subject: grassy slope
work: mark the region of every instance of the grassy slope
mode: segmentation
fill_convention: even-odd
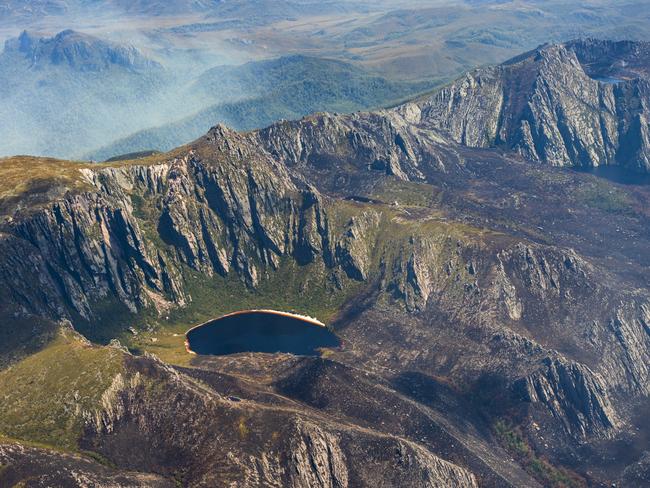
[[[182,152],[185,148],[181,147],[167,153],[156,153],[146,157],[129,160],[114,161],[110,163],[98,164],[85,161],[73,161],[22,155],[4,158],[0,158],[0,215],[7,213],[16,208],[13,204],[20,203],[20,207],[24,208],[29,205],[31,199],[35,203],[52,200],[57,194],[61,194],[67,191],[81,191],[91,189],[80,170],[86,168],[99,169],[107,167],[117,167],[121,165],[152,165],[170,160],[178,153]]]
[[[111,384],[115,376],[123,370],[123,353],[118,349],[91,345],[70,330],[61,330],[56,338],[45,348],[0,372],[0,435],[13,438],[71,450],[77,449],[77,440],[82,432],[84,412],[91,413],[99,406],[102,394]]]
[[[73,188],[81,182],[79,170],[83,165],[79,163],[49,158],[40,158],[28,156],[18,156],[9,158],[0,158],[0,201],[21,195],[35,188],[39,183],[43,186],[54,184]]]
[[[218,275],[208,278],[188,268],[183,269],[187,289],[193,300],[186,308],[176,309],[161,315],[148,310],[138,315],[125,313],[117,318],[117,323],[111,324],[123,343],[137,352],[148,351],[173,364],[188,365],[192,356],[185,351],[184,333],[193,326],[233,311],[260,308],[290,310],[316,317],[328,324],[333,319],[347,299],[360,289],[362,284],[341,277],[345,284],[342,290],[335,287],[322,264],[298,265],[293,260],[285,259],[277,270],[263,279],[256,290],[248,289],[237,276],[222,277]],[[136,336],[124,331],[124,323],[134,324],[140,332]]]

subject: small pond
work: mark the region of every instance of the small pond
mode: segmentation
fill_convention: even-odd
[[[650,185],[650,174],[637,172],[618,166],[600,166],[596,167],[574,168],[579,172],[592,174],[616,183],[627,185]]]
[[[294,314],[267,310],[251,310],[229,314],[196,327],[186,333],[186,344],[189,351],[203,355],[225,355],[246,352],[256,352],[273,353],[280,352],[311,356],[318,355],[318,348],[340,347],[341,343],[336,335],[316,320]]]
[[[603,83],[610,84],[618,84],[623,82],[624,80],[617,78],[605,76],[597,76],[599,77],[594,77],[595,80]]]

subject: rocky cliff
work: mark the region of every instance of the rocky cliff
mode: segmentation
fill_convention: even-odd
[[[442,130],[457,142],[474,147],[504,146],[515,150],[530,160],[560,166],[580,166],[621,165],[637,171],[647,172],[650,167],[650,153],[648,125],[650,96],[648,77],[650,49],[646,43],[614,42],[588,40],[541,47],[498,66],[475,70],[417,105],[422,111],[420,122],[424,126]]]

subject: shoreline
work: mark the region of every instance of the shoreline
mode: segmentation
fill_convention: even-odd
[[[262,313],[292,318],[301,320],[313,325],[321,327],[327,327],[322,321],[310,316],[300,314],[269,309],[249,309],[247,310],[242,310],[229,313],[209,320],[194,326],[187,330],[184,335],[185,339],[184,343],[187,353],[197,355],[197,353],[191,350],[189,344],[188,334],[197,329],[217,320],[234,316],[251,313]]]

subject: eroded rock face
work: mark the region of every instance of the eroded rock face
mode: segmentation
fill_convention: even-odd
[[[348,486],[348,475],[346,463],[337,438],[324,432],[317,425],[303,424],[298,424],[299,437],[291,440],[295,443],[291,448],[291,455],[296,465],[295,474],[291,472],[291,486],[343,487]]]
[[[425,126],[442,130],[459,143],[475,147],[502,145],[515,149],[528,159],[558,166],[593,166],[617,164],[641,171],[649,171],[650,148],[648,134],[650,91],[647,67],[650,63],[650,51],[645,43],[620,43],[601,41],[577,41],[561,45],[545,46],[493,68],[481,69],[470,73],[421,104],[419,122]],[[627,62],[633,57],[636,63],[629,69]]]
[[[586,367],[560,359],[547,358],[543,362],[545,368],[514,384],[526,401],[542,404],[551,412],[553,416],[561,421],[568,434],[584,438],[593,433],[607,434],[612,432],[611,428],[616,426],[617,420],[615,412],[607,396],[603,380]]]
[[[372,251],[371,246],[375,240],[373,236],[378,227],[381,216],[374,212],[367,212],[352,218],[347,225],[342,237],[336,245],[335,254],[337,260],[349,277],[358,280],[367,280],[371,267]]]
[[[419,169],[418,143],[414,141],[404,117],[396,112],[383,112],[379,113],[342,115],[320,114],[297,121],[278,123],[258,132],[258,143],[268,151],[271,155],[290,167],[303,167],[308,166],[318,171],[327,171],[328,166],[342,159],[357,167],[403,179],[416,179],[423,176]],[[341,178],[345,179],[346,175],[340,174]]]
[[[279,174],[270,166],[249,164],[248,169],[237,167],[238,162],[244,164],[244,156],[234,151],[232,166],[207,164],[199,155],[193,154],[151,167],[136,166],[85,173],[85,177],[96,191],[70,195],[58,202],[12,223],[0,242],[4,258],[1,271],[7,291],[13,301],[30,313],[67,317],[73,312],[88,320],[93,316],[92,304],[102,300],[116,299],[134,312],[150,306],[160,309],[171,306],[184,306],[189,299],[180,276],[181,265],[207,275],[236,273],[251,287],[257,286],[261,269],[277,267],[281,256],[294,256],[301,261],[311,261],[317,257],[333,267],[339,264],[360,280],[367,263],[355,246],[362,242],[351,237],[342,238],[335,254],[323,200],[315,189],[298,190],[286,174]],[[37,282],[42,284],[37,290],[30,285]]]

